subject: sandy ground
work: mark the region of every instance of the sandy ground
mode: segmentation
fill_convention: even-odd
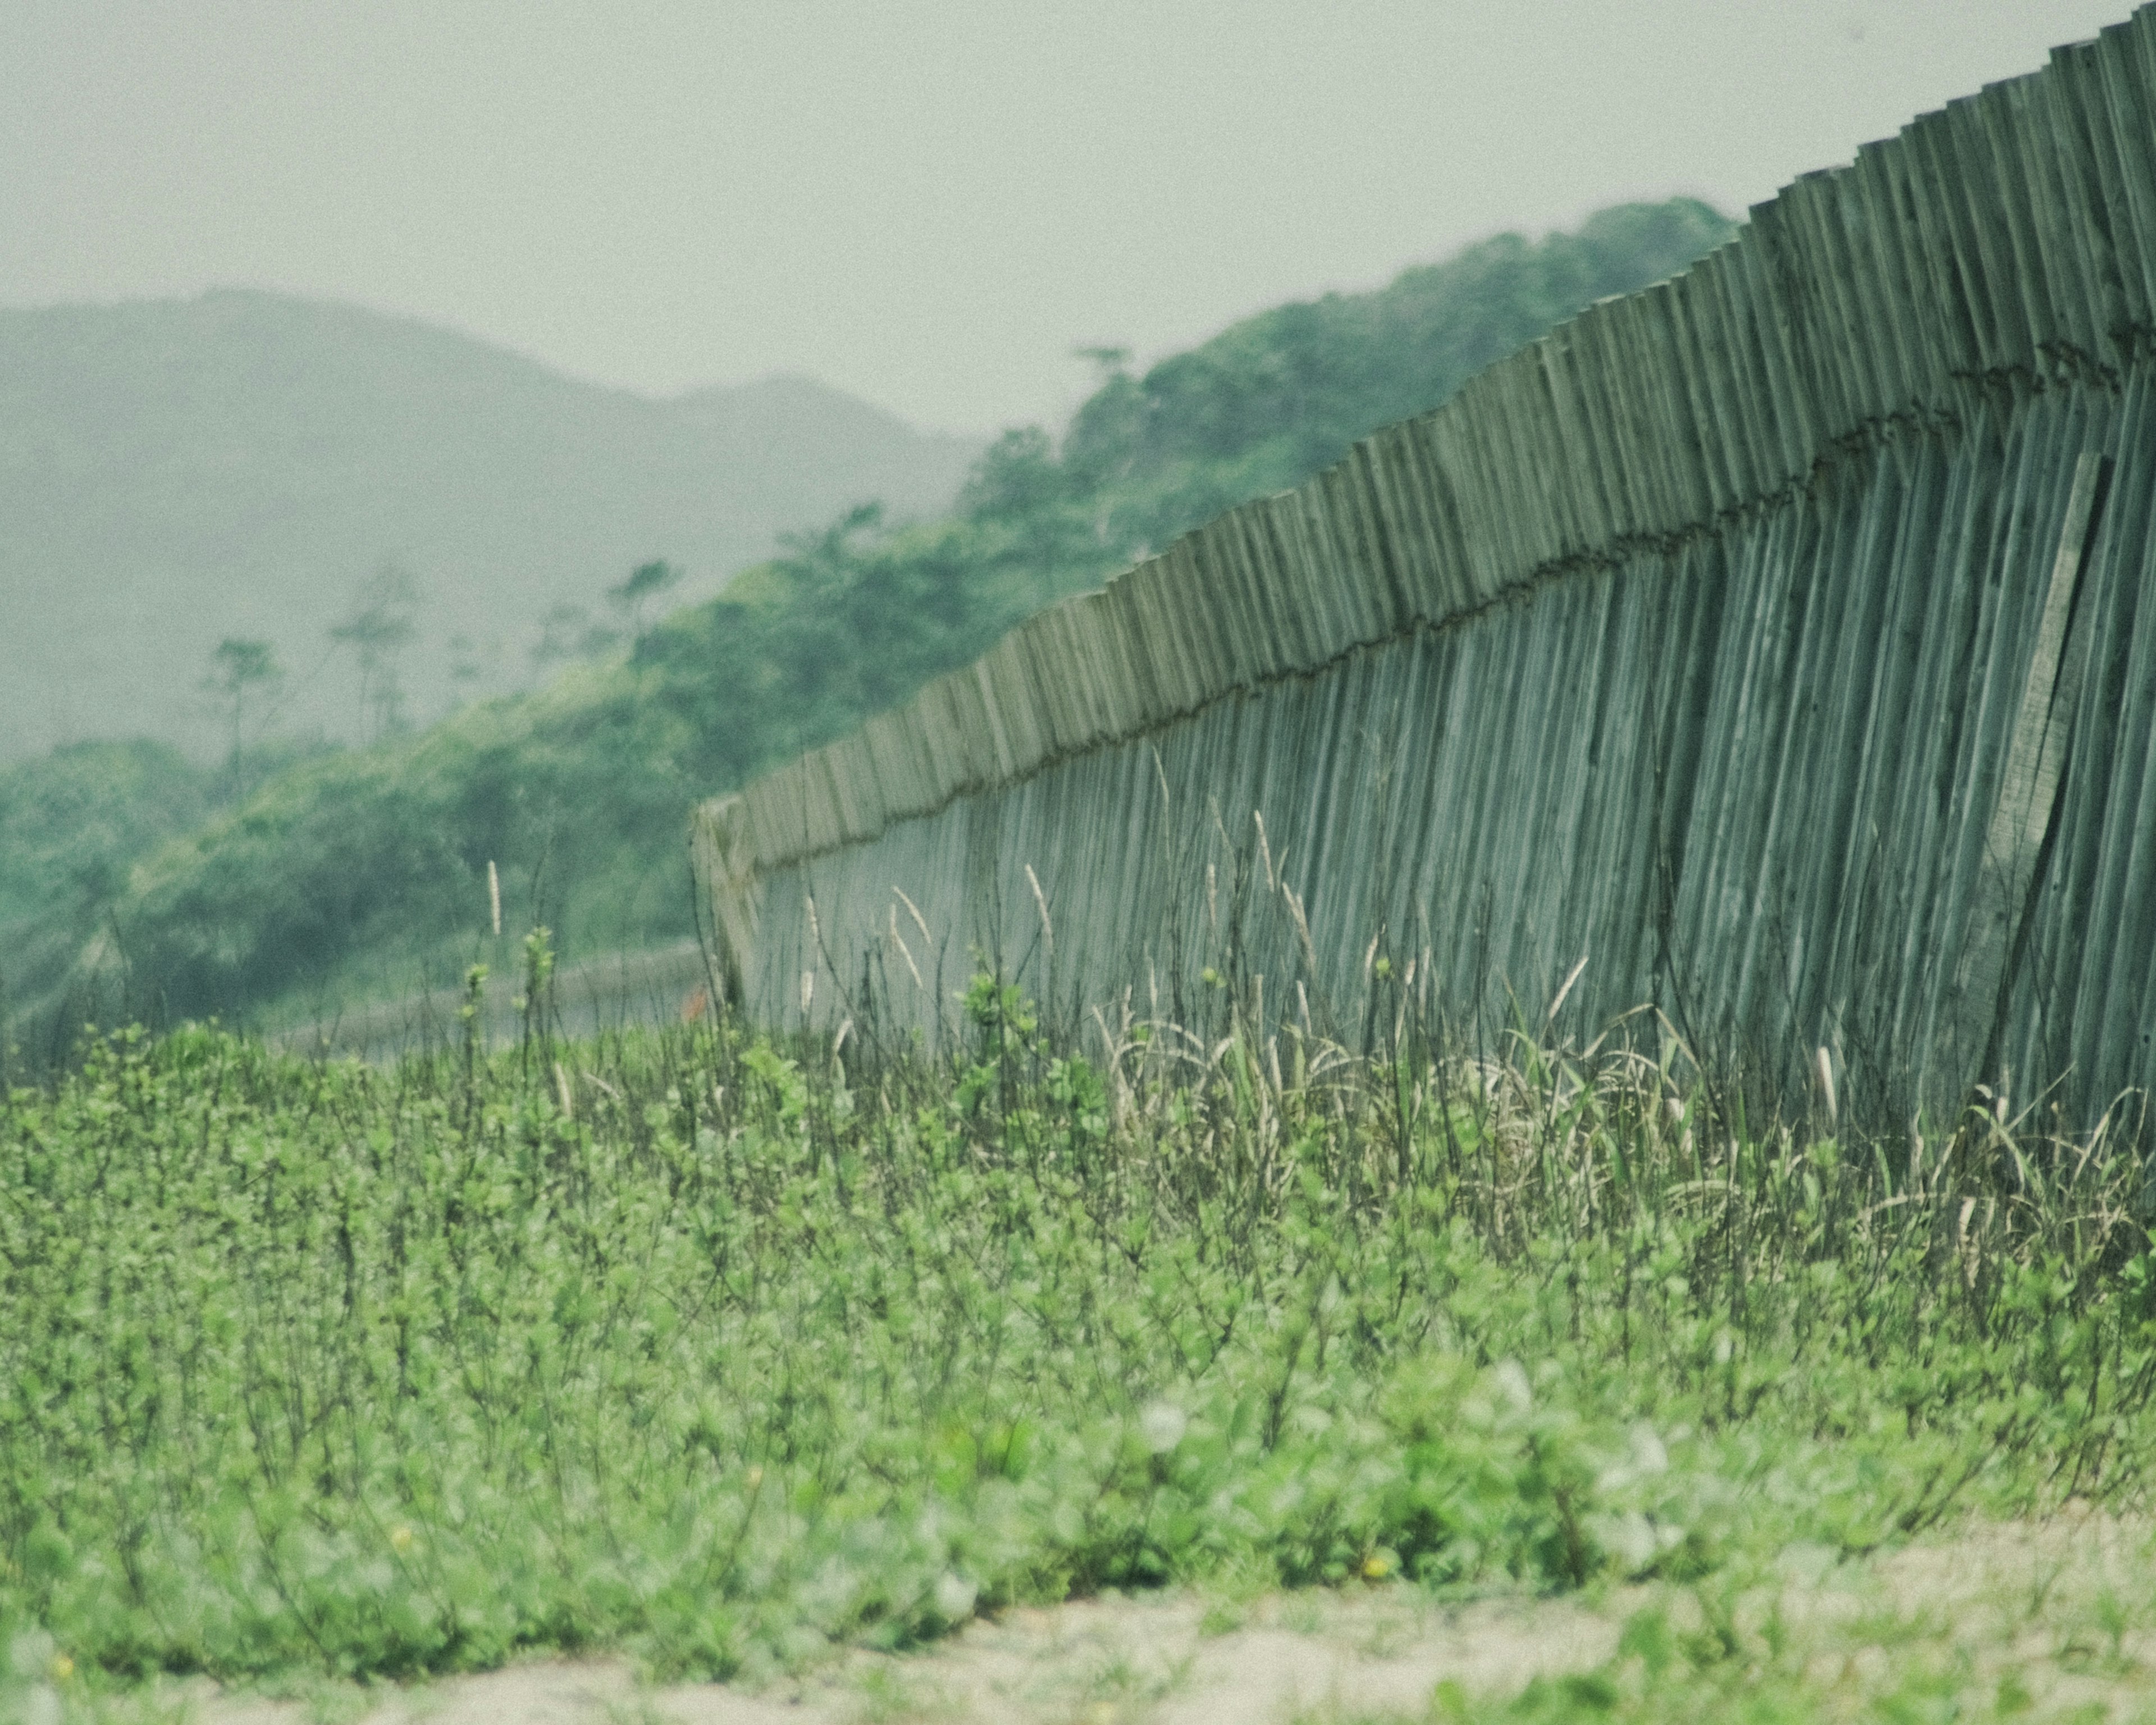
[[[901,1721],[1013,1722],[1013,1725],[1241,1725],[1345,1713],[1422,1713],[1437,1682],[1450,1677],[1473,1691],[1517,1688],[1535,1673],[1584,1669],[1606,1660],[1615,1648],[1619,1618],[1565,1601],[1484,1602],[1445,1609],[1401,1587],[1283,1596],[1243,1607],[1232,1624],[1221,1606],[1188,1598],[1099,1600],[1003,1614],[922,1653],[896,1656],[856,1654],[761,1691],[714,1685],[639,1686],[629,1666],[614,1661],[539,1662],[399,1690],[321,1690],[287,1701],[219,1693],[209,1686],[168,1695],[156,1712],[183,1714],[196,1725],[865,1725]]]
[[[1425,1717],[1434,1687],[1449,1679],[1473,1693],[1513,1693],[1535,1675],[1588,1670],[1610,1659],[1627,1616],[1647,1605],[1697,1620],[1697,1601],[1677,1589],[1631,1588],[1589,1599],[1491,1600],[1447,1607],[1406,1586],[1270,1596],[1241,1605],[1173,1594],[1009,1611],[924,1651],[906,1656],[845,1655],[799,1676],[760,1686],[643,1684],[622,1661],[545,1661],[402,1689],[323,1685],[285,1699],[220,1692],[207,1683],[136,1697],[107,1717],[201,1725],[895,1725],[901,1721],[1007,1722],[1019,1725],[1291,1725],[1291,1722]],[[1989,1690],[2010,1671],[2040,1718],[2096,1703],[2099,1717],[2156,1717],[2156,1526],[2067,1517],[2035,1527],[1989,1527],[1856,1564],[1794,1553],[1746,1591],[1739,1615],[1757,1623],[1770,1614],[1803,1648],[1805,1674],[1856,1706],[1912,1658],[1957,1670]]]

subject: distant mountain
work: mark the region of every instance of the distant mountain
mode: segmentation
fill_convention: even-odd
[[[266,638],[289,672],[280,727],[352,739],[363,731],[359,667],[350,648],[332,656],[326,631],[352,614],[363,585],[391,566],[412,578],[416,634],[395,667],[412,721],[426,723],[468,696],[505,692],[534,680],[530,655],[550,608],[581,604],[605,624],[604,592],[644,561],[665,558],[688,572],[671,602],[710,598],[733,572],[769,554],[779,532],[818,526],[850,503],[880,498],[894,517],[933,516],[949,506],[980,445],[917,432],[888,413],[802,377],[655,400],[574,380],[483,341],[408,319],[256,291],[219,290],[185,300],[0,311],[0,762],[76,739],[150,734],[211,754],[220,741],[201,684],[221,638]]]

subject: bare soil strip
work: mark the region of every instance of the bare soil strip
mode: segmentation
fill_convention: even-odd
[[[1240,1603],[1182,1593],[1007,1611],[925,1651],[901,1656],[858,1653],[758,1685],[644,1685],[625,1661],[545,1661],[399,1689],[322,1684],[280,1697],[178,1684],[97,1708],[112,1719],[184,1718],[191,1725],[865,1725],[901,1721],[1010,1722],[1014,1725],[1258,1725],[1281,1722],[1423,1718],[1440,1682],[1484,1697],[1514,1694],[1534,1677],[1591,1671],[1615,1658],[1625,1624],[1640,1612],[1661,1610],[1680,1636],[1700,1628],[1708,1610],[1726,1609],[1746,1639],[1793,1649],[1777,1668],[1815,1688],[1823,1717],[1847,1717],[1917,1673],[1938,1673],[1984,1705],[2030,1717],[2156,1718],[2156,1526],[2070,1515],[2042,1524],[1982,1527],[1865,1563],[1835,1563],[1826,1553],[1787,1553],[1774,1571],[1740,1589],[1624,1588],[1588,1599],[1489,1600],[1445,1605],[1402,1585],[1278,1595]]]

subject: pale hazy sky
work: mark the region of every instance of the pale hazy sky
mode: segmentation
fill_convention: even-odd
[[[2041,64],[2046,49],[2125,16],[2125,0],[1092,0],[1076,5],[965,0],[0,0],[0,305],[167,295],[235,283],[351,300],[465,328],[583,376],[656,393],[784,370],[808,372],[929,425],[971,430],[1065,413],[1086,385],[1074,345],[1116,342],[1158,356],[1279,300],[1366,285],[1497,229],[1559,227],[1610,201],[1688,191],[1735,211],[1948,98]]]

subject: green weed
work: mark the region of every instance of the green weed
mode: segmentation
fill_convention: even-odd
[[[1564,1589],[1625,1577],[1693,1580],[1792,1541],[1861,1553],[1977,1507],[2005,1513],[2138,1494],[2150,1457],[2156,1333],[2131,1159],[2114,1147],[2011,1142],[1994,1123],[1910,1150],[1731,1132],[1676,1057],[1537,1048],[1502,1065],[1443,1055],[1373,1068],[1327,1049],[1191,1045],[1167,1026],[1125,1028],[1099,1064],[1046,1044],[1026,1002],[984,980],[967,996],[968,1051],[940,1069],[857,1037],[771,1042],[726,1022],[489,1056],[475,1042],[391,1070],[292,1060],[212,1029],[95,1041],[74,1071],[0,1110],[0,1636],[100,1683],[170,1672],[391,1675],[484,1667],[525,1648],[635,1650],[657,1671],[723,1675],[799,1663],[839,1643],[904,1648],[1003,1605],[1188,1579],[1225,1590],[1407,1580],[1447,1592]],[[1709,1619],[1684,1633],[1686,1669],[1721,1671],[1733,1643]]]

